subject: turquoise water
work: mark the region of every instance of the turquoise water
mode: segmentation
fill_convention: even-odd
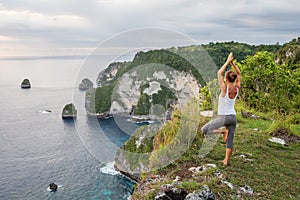
[[[128,199],[134,183],[114,170],[112,161],[116,150],[130,136],[119,129],[113,118],[100,120],[86,117],[82,103],[84,99],[84,93],[73,89],[81,60],[24,60],[22,61],[0,61],[0,75],[1,79],[0,88],[1,92],[0,105],[1,110],[0,125],[0,199]],[[62,121],[61,112],[64,105],[73,101],[78,104],[78,116],[76,121]],[[32,88],[28,90],[19,89],[22,79],[27,77],[31,80]],[[57,192],[50,192],[46,189],[52,181],[59,185]],[[131,123],[124,119],[124,123]],[[106,155],[102,160],[102,153]],[[44,112],[48,109],[52,112]]]

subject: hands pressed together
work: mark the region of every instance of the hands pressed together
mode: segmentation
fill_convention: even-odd
[[[227,63],[232,63],[234,58],[233,55],[232,51],[228,56],[227,61]]]

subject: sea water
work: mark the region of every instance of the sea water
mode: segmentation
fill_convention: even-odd
[[[113,168],[113,156],[117,148],[128,139],[129,135],[121,130],[112,118],[99,120],[94,118],[90,118],[85,115],[84,106],[78,105],[78,115],[76,120],[65,121],[60,117],[64,105],[74,101],[74,95],[83,102],[85,93],[77,91],[75,80],[82,61],[78,59],[70,59],[66,60],[58,59],[29,59],[27,60],[0,60],[0,89],[1,93],[0,104],[0,199],[100,199],[127,199],[132,191],[134,182],[123,176]],[[20,84],[24,78],[30,78],[32,89],[21,89]],[[59,186],[56,192],[50,192],[47,188],[52,181]],[[102,160],[101,152],[110,152],[110,156]],[[100,70],[95,71],[95,75],[99,74]],[[92,141],[97,143],[88,143]]]

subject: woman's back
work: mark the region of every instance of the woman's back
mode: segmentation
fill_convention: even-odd
[[[228,87],[227,85],[228,95],[230,99],[232,99],[236,98],[236,96],[238,92],[238,88],[235,86],[229,85]]]
[[[218,115],[236,115],[236,112],[234,108],[236,97],[237,99],[238,93],[238,88],[232,85],[230,85],[226,87],[226,91],[224,97],[221,93],[219,97],[218,108]]]

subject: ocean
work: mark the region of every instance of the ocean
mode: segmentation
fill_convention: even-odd
[[[87,74],[80,74],[82,63],[81,59],[52,59],[1,60],[0,61],[0,88],[1,92],[0,105],[1,112],[0,123],[0,199],[6,200],[13,199],[92,199],[127,199],[133,190],[134,182],[114,170],[113,161],[116,150],[129,138],[130,133],[123,131],[121,127],[131,127],[132,133],[135,128],[126,118],[119,120],[117,124],[113,118],[99,120],[92,117],[87,117],[84,108],[84,99],[85,93],[78,90],[78,81]],[[62,121],[61,114],[64,105],[73,101],[78,111],[77,120]],[[20,84],[24,78],[30,78],[32,89],[21,89]],[[92,71],[93,77],[89,77],[94,83],[98,74],[102,69],[95,67]],[[48,190],[48,185],[53,182],[58,185],[58,189],[55,193]]]

